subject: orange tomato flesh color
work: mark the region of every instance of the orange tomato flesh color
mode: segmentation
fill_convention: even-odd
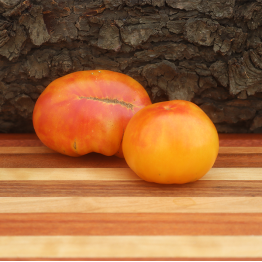
[[[180,100],[157,103],[146,107],[135,114],[128,124],[123,139],[123,152],[127,163],[134,172],[143,179],[147,181],[165,184],[181,184],[198,180],[210,170],[214,163],[218,154],[219,144],[218,134],[214,125],[207,115],[196,105],[191,102]]]

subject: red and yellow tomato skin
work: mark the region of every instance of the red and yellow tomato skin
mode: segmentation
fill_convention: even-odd
[[[217,131],[214,125],[207,115],[196,105],[190,102],[181,100],[176,100],[153,104],[146,107],[137,112],[127,125],[123,140],[123,151],[125,159],[130,168],[139,176],[146,181],[164,184],[181,184],[195,181],[201,178],[210,170],[214,163],[218,154],[219,146],[219,140]]]
[[[108,156],[116,154],[118,156],[123,157],[121,144],[125,128],[131,117],[137,112],[145,106],[151,104],[150,98],[144,88],[134,79],[126,75],[119,73],[106,70],[91,70],[72,73],[55,80],[45,89],[36,102],[33,114],[33,123],[35,131],[40,140],[47,146],[52,149],[63,154],[71,156],[80,156],[92,152],[100,153]]]

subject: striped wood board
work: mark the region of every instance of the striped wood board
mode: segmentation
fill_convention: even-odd
[[[183,185],[159,185],[142,181],[130,170],[124,160],[116,157],[107,157],[94,153],[78,158],[63,156],[47,148],[32,134],[0,134],[0,260],[262,260],[262,134],[220,135],[220,152],[214,167],[200,181]]]

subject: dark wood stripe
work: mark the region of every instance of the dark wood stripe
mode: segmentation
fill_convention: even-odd
[[[262,146],[262,134],[219,134],[220,146],[244,146],[248,147],[257,146]],[[43,145],[35,133],[31,133],[33,134],[1,134],[0,137],[0,146],[38,146]]]
[[[262,146],[262,134],[219,134],[220,146],[228,147],[232,146],[233,147],[258,147]],[[32,133],[33,134],[1,134],[0,137],[0,147],[9,147],[16,146],[14,147],[22,146],[20,147],[29,146],[42,146],[43,144],[39,139],[36,134]]]
[[[14,154],[13,155],[9,154],[0,154],[0,168],[86,168],[90,167],[94,168],[113,167],[128,167],[124,159],[123,158],[119,158],[115,156],[108,157],[100,154],[92,153],[79,157],[71,157],[60,154]]]
[[[142,180],[134,181],[129,180],[113,181],[59,181],[17,181],[11,180],[13,181],[0,181],[0,197],[82,197],[262,197],[262,181],[216,180],[200,180],[193,183],[189,183],[180,185],[164,185],[146,182]]]
[[[220,146],[227,147],[261,147],[262,145],[262,134],[219,134],[219,138]]]
[[[252,154],[219,154],[213,167],[221,168],[222,167],[233,167],[262,167],[262,154],[254,154],[250,153]]]
[[[131,214],[103,214],[84,214],[76,213],[50,214],[46,213],[38,214],[27,214],[0,214],[0,236],[14,236],[25,235],[30,236],[47,235],[51,236],[60,235],[70,235],[74,236],[83,235],[134,235],[138,236],[147,235],[262,235],[262,213],[258,214],[236,214],[232,213],[214,214],[208,213],[204,214],[194,213],[182,214],[184,213],[170,214],[141,214],[137,213]]]
[[[219,134],[220,146],[228,147],[232,146],[233,147],[258,147],[262,146],[262,134]],[[39,139],[36,134],[32,133],[33,134],[1,134],[0,137],[0,147],[8,147],[15,146],[15,147],[19,146],[23,147],[24,146],[41,146],[43,145],[41,141]]]
[[[84,156],[76,158],[63,155],[59,154],[13,154],[15,155],[7,154],[0,154],[0,168],[70,168],[101,167],[99,168],[108,167],[116,167],[114,168],[128,167],[124,159],[113,156],[109,157],[94,153],[91,153]],[[215,163],[213,167],[262,167],[262,154],[219,154]]]
[[[44,146],[42,142],[39,139],[36,134],[1,134],[0,137],[0,147],[33,147]]]

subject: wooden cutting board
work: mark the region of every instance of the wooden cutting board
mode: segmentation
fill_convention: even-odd
[[[69,157],[58,154],[47,148],[32,134],[20,135],[0,134],[0,260],[262,260],[262,134],[220,135],[220,152],[214,167],[200,181],[183,185],[158,185],[140,180],[128,167],[124,160],[116,157],[107,157],[94,153],[78,158]]]

